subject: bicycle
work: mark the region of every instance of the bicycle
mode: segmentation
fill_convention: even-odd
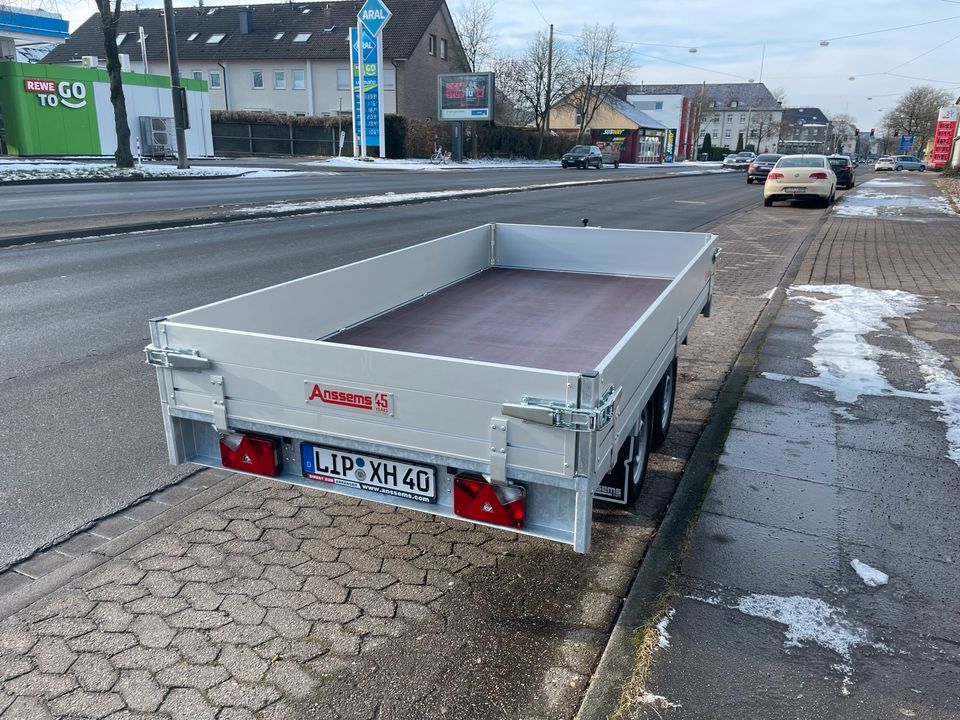
[[[448,152],[444,153],[442,146],[435,145],[434,151],[430,158],[431,164],[446,164],[448,161],[451,154]]]

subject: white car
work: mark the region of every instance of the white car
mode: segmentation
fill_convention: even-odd
[[[747,151],[737,153],[728,155],[723,159],[722,166],[737,169],[746,169],[752,161],[756,158],[756,153]]]
[[[788,155],[781,158],[767,176],[764,187],[764,205],[770,207],[775,200],[816,200],[823,207],[827,207],[835,198],[837,179],[825,155]]]
[[[900,171],[904,170],[924,172],[927,166],[915,156],[897,155],[899,156],[885,156],[878,159],[873,167],[875,171],[887,170],[896,171]]]

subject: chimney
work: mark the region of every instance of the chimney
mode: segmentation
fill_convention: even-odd
[[[333,26],[332,11],[328,3],[324,8],[323,14],[324,22],[324,29],[328,31],[332,30]]]
[[[252,30],[252,11],[248,9],[243,9],[239,11],[239,25],[241,34],[250,34]]]

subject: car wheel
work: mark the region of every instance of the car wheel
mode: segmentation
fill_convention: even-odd
[[[653,396],[652,433],[651,449],[655,451],[663,445],[667,436],[671,422],[676,393],[677,360],[675,358],[662,377]]]
[[[566,163],[562,163],[562,167],[563,169],[567,169],[568,168],[568,164]]]
[[[747,183],[749,184],[753,184],[754,180],[753,178],[748,176],[747,179]]]
[[[629,436],[622,446],[617,459],[617,464],[610,472],[618,479],[617,485],[625,484],[626,489],[626,499],[628,505],[633,505],[639,498],[648,463],[651,448],[652,430],[652,407],[649,402],[642,411],[637,434]]]
[[[925,166],[921,165],[918,169],[919,172],[924,172],[925,170]]]
[[[774,202],[772,198],[765,198],[764,201],[764,206],[766,207],[770,207],[772,206]]]
[[[603,163],[602,159],[598,159],[597,164],[596,166],[598,170],[602,169],[603,165]]]
[[[904,168],[900,165],[897,165],[895,168],[896,171],[902,171],[903,169]]]
[[[619,168],[619,161],[615,161],[614,164],[614,168],[617,169]]]

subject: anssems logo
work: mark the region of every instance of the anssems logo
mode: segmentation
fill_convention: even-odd
[[[385,415],[393,415],[393,394],[331,385],[309,381],[305,381],[306,403],[321,403],[329,405]]]

